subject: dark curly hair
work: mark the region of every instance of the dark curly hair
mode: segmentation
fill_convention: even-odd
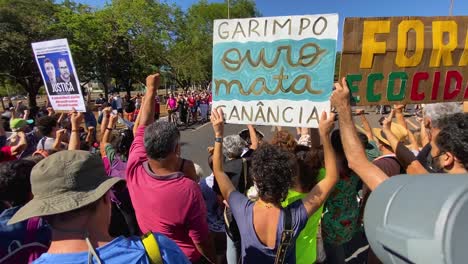
[[[277,131],[273,136],[272,141],[271,139],[271,144],[274,145],[278,146],[292,153],[293,153],[296,147],[297,143],[293,135],[292,135],[287,131]]]
[[[271,203],[278,204],[283,201],[287,197],[288,191],[292,183],[292,175],[296,175],[298,170],[297,162],[293,154],[277,146],[264,143],[253,153],[250,172],[258,189],[259,195],[263,201]]]
[[[115,134],[111,143],[113,147],[117,152],[124,160],[128,159],[130,147],[134,139],[133,131],[129,129],[123,129],[118,131],[118,134]]]
[[[317,182],[320,169],[323,167],[323,148],[311,148],[301,145],[297,145],[295,153],[299,167],[298,179],[302,189],[309,191],[315,186]]]
[[[45,116],[40,118],[39,118],[36,125],[40,133],[44,136],[49,136],[50,134],[53,130],[53,128],[57,126],[57,120],[55,117],[49,116]]]
[[[5,162],[0,163],[0,201],[10,202],[12,206],[18,206],[23,205],[29,200],[31,191],[30,177],[33,166],[36,164],[34,161],[26,159],[20,159],[20,160]]]
[[[437,146],[441,152],[449,152],[455,156],[461,163],[466,170],[468,167],[468,113],[458,113],[451,115],[447,116],[438,121],[439,127],[441,129],[435,140]]]

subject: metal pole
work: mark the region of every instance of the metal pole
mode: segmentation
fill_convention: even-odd
[[[450,3],[449,16],[452,16],[453,14],[453,12],[454,0],[450,0]]]
[[[230,19],[230,0],[227,0],[228,6],[228,19]]]

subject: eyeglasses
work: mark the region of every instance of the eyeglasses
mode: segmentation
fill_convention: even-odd
[[[436,159],[441,156],[447,153],[444,151],[442,152],[441,152],[437,155],[433,157],[432,158],[432,159]]]

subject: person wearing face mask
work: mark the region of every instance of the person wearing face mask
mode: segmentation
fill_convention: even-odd
[[[462,109],[461,105],[457,102],[445,102],[443,103],[438,103],[425,105],[423,111],[423,124],[428,134],[429,140],[437,134],[440,130],[440,122],[444,117],[452,115],[458,113],[462,113]],[[432,158],[431,157],[431,144],[429,143],[424,146],[416,157],[419,162],[423,166],[426,171],[433,172],[431,165]],[[423,172],[423,170],[420,171]]]
[[[439,121],[440,126],[440,130],[431,141],[432,169],[438,172],[453,174],[462,174],[467,173],[468,165],[468,113],[456,113],[458,114],[451,115],[444,118]]]

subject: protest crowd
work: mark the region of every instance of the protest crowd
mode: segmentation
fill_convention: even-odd
[[[92,101],[77,77],[84,67],[74,67],[70,48],[78,52],[81,45],[64,38],[30,43],[38,68],[35,78],[43,81],[48,100],[40,107],[10,100],[0,115],[0,264],[44,263],[207,264],[267,263],[284,264],[379,264],[389,260],[382,256],[384,251],[397,263],[422,263],[409,249],[424,251],[450,263],[451,254],[466,258],[465,244],[447,243],[449,234],[466,243],[467,233],[452,230],[452,226],[462,226],[467,216],[468,171],[468,121],[467,104],[468,44],[463,42],[467,17],[446,17],[346,18],[340,73],[336,71],[339,14],[278,17],[209,20],[209,35],[213,38],[211,72],[202,78],[212,79],[207,90],[179,89],[162,96],[158,94],[164,74],[174,77],[174,69],[165,64],[123,69],[127,92],[123,97],[118,91],[107,95],[108,67],[115,71],[120,64],[105,65],[104,92]],[[423,181],[413,181],[384,200],[381,208],[407,212],[431,211],[427,223],[417,223],[413,215],[398,215],[399,224],[422,225],[420,229],[443,237],[438,244],[412,230],[407,234],[388,226],[373,227],[372,219],[394,220],[389,214],[368,218],[381,189],[389,195],[389,186],[401,179],[462,179],[466,185],[454,191],[442,214],[431,207],[425,199],[405,193]],[[185,138],[193,130],[210,128],[203,136],[212,142],[206,150],[197,139]],[[132,95],[133,85],[145,78],[144,91]],[[192,156],[182,154],[185,143],[197,149]],[[385,245],[386,235],[400,246],[399,251]],[[165,32],[169,41],[184,38]],[[228,133],[233,126],[245,128],[238,133]],[[395,199],[407,207],[389,206]],[[452,197],[464,194],[464,204]],[[132,38],[136,31],[120,30]],[[158,55],[146,53],[135,60]],[[433,200],[443,195],[427,193]],[[432,43],[423,41],[432,34]],[[447,256],[437,251],[443,246]],[[136,48],[125,41],[128,50]],[[261,133],[266,126],[272,133]],[[380,245],[373,244],[377,235]],[[137,3],[160,1],[128,1]],[[142,33],[165,31],[158,29]]]
[[[371,128],[363,110],[357,109],[355,113],[361,120],[364,133],[357,132],[349,98],[349,89],[345,81],[336,83],[330,100],[337,113],[321,114],[318,132],[321,144],[314,146],[311,129],[298,128],[297,136],[279,128],[269,141],[252,126],[248,126],[248,135],[225,135],[222,110],[212,109],[211,120],[215,137],[213,147],[208,150],[207,157],[212,173],[203,171],[187,157],[180,157],[180,134],[176,122],[158,121],[156,92],[159,86],[159,74],[147,76],[147,93],[136,98],[136,117],[128,118],[130,111],[125,110],[128,127],[117,130],[116,126],[122,112],[116,96],[107,107],[105,102],[100,105],[99,130],[83,113],[75,112],[57,114],[49,107],[32,116],[21,104],[2,115],[0,181],[2,209],[0,225],[2,263],[26,263],[35,259],[35,263],[121,263],[148,263],[156,244],[158,258],[165,263],[272,263],[280,259],[285,263],[343,263],[349,258],[350,244],[357,240],[360,247],[365,246],[362,213],[369,193],[390,177],[401,174],[420,174],[434,173],[467,174],[468,150],[468,115],[463,113],[460,103],[441,103],[425,105],[419,131],[409,129],[403,113],[404,105],[396,105],[382,121],[382,127]],[[380,263],[368,248],[363,256],[354,256],[370,263]],[[143,242],[148,237],[157,242],[150,246]]]

